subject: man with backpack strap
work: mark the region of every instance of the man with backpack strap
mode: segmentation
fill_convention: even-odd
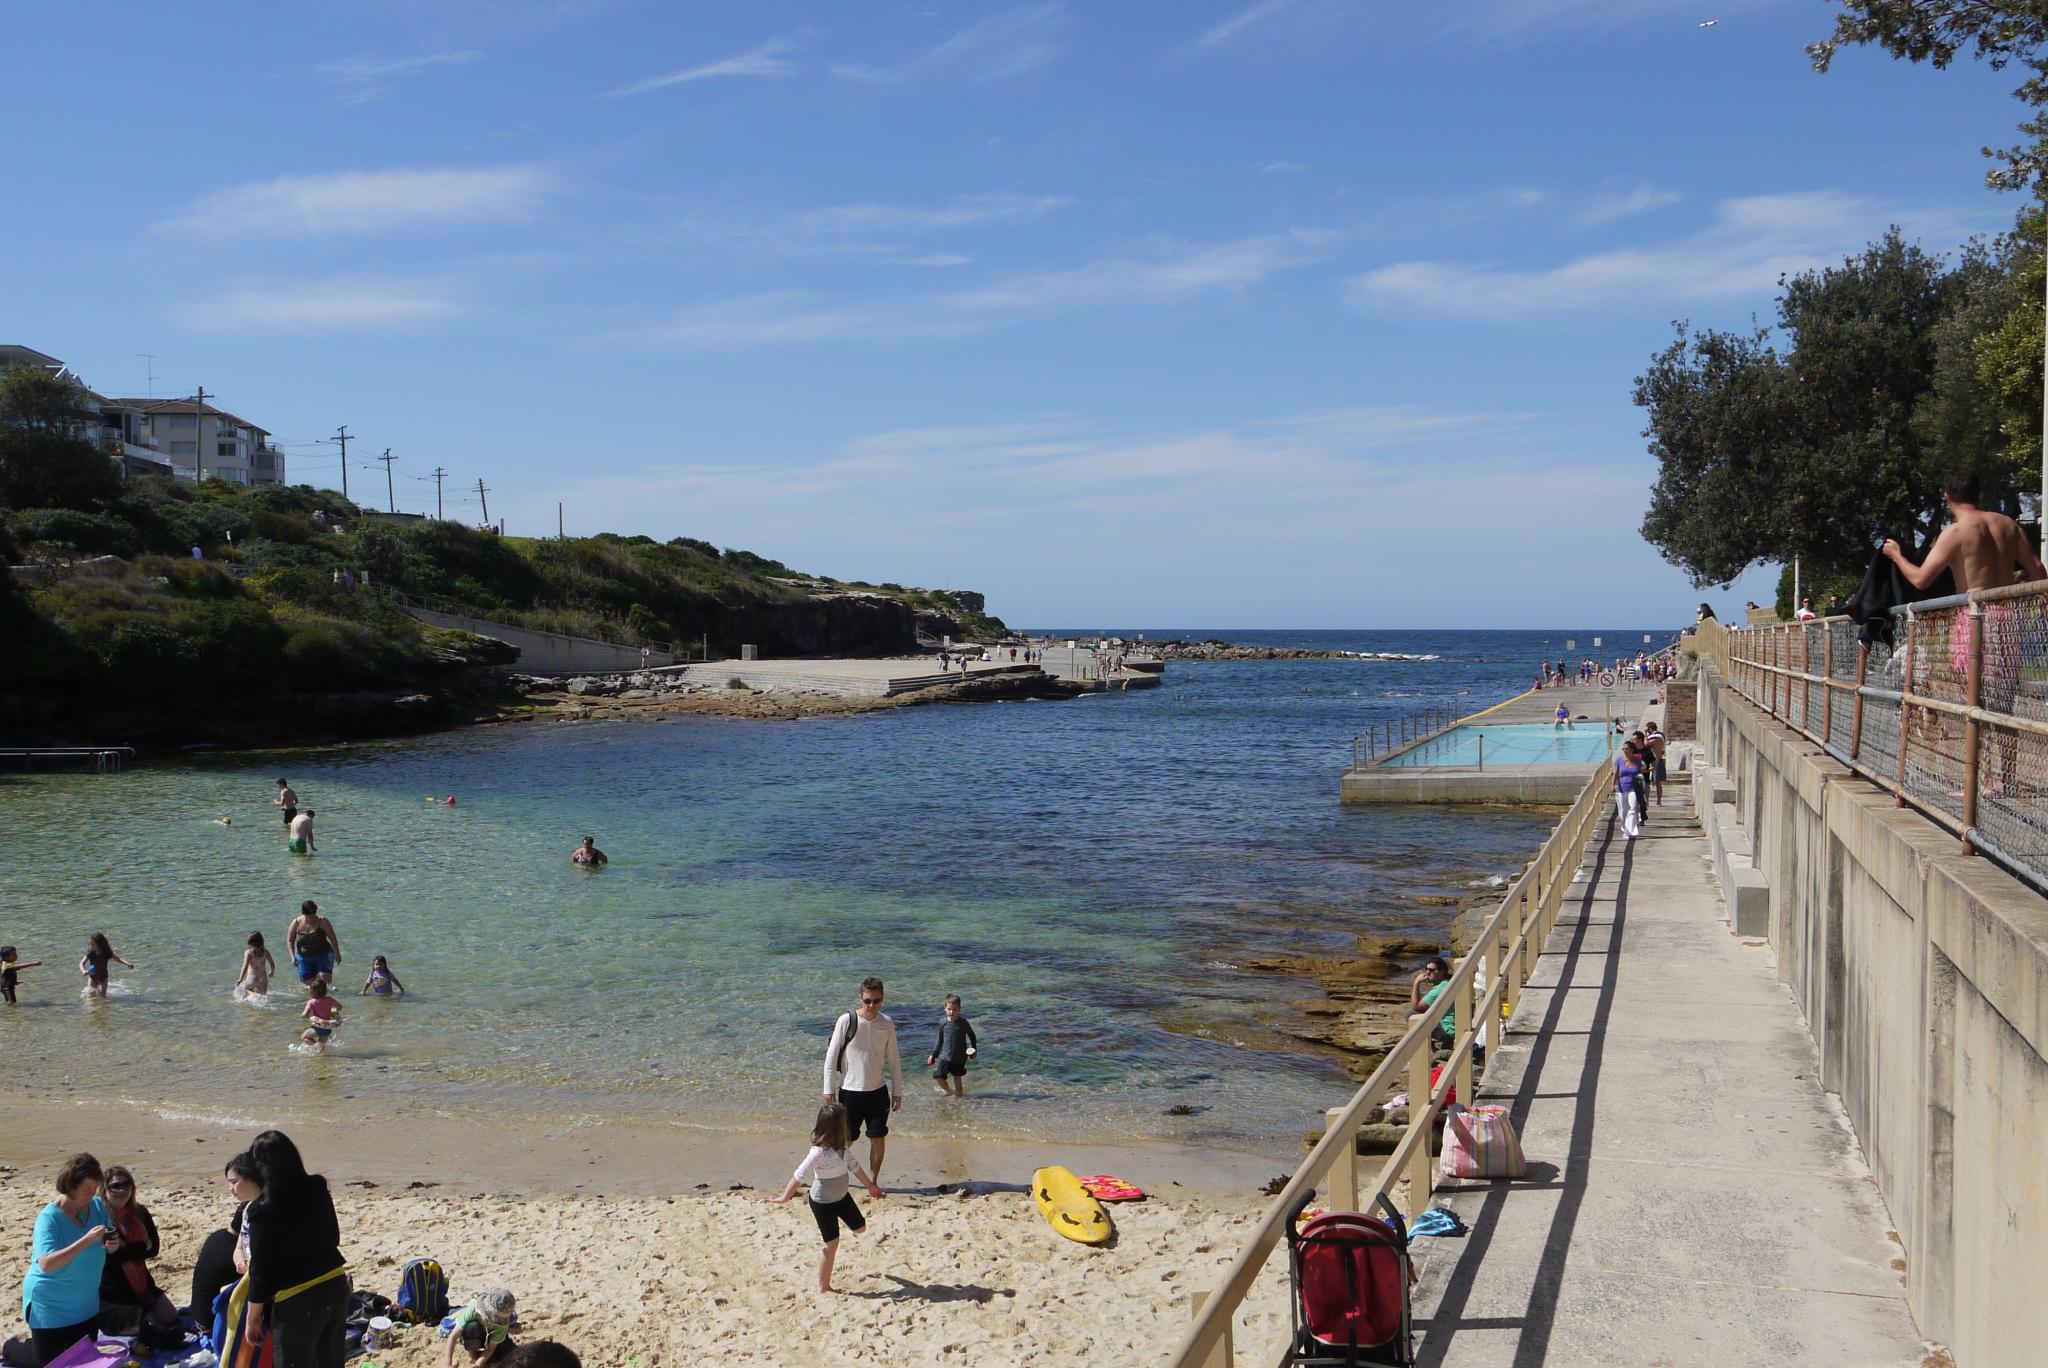
[[[869,1173],[877,1182],[885,1153],[890,1114],[901,1107],[904,1085],[894,1021],[879,1010],[884,999],[883,980],[870,976],[862,981],[857,1010],[842,1014],[836,1021],[824,1060],[823,1098],[826,1103],[838,1102],[847,1109],[850,1141],[858,1138],[864,1125],[870,1140]]]

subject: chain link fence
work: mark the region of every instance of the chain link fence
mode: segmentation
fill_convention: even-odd
[[[2044,891],[2048,891],[2048,582],[1957,595],[1893,610],[1890,641],[1862,642],[1858,626],[1844,617],[1758,627],[1728,633],[1726,678],[1738,693],[1823,746],[1838,759],[1961,836],[1969,848],[1989,856]]]

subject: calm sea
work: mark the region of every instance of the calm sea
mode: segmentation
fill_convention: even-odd
[[[1346,948],[1362,930],[1440,938],[1451,912],[1431,902],[1518,866],[1551,822],[1536,812],[1340,807],[1336,785],[1355,730],[1435,701],[1475,710],[1525,688],[1536,661],[1598,632],[1271,632],[1149,629],[1146,634],[1413,655],[1413,660],[1171,663],[1162,688],[1112,697],[893,710],[869,715],[773,723],[704,719],[492,727],[400,742],[153,765],[119,776],[0,777],[0,938],[50,965],[22,974],[22,1006],[0,1012],[9,1077],[35,1086],[245,1114],[371,1105],[572,1117],[642,1114],[737,1130],[783,1128],[816,1099],[825,1033],[865,973],[884,976],[914,1085],[946,992],[959,992],[983,1042],[966,1107],[919,1125],[990,1136],[1211,1138],[1257,1144],[1296,1134],[1350,1089],[1340,1068],[1279,1032],[1316,985],[1241,970],[1247,955]],[[341,932],[348,1017],[327,1060],[292,1054],[294,991],[263,1011],[229,999],[245,934],[262,929],[284,965],[284,928],[302,898],[316,898]],[[93,929],[134,962],[107,1004],[81,1002],[75,963]],[[319,812],[317,857],[290,858],[269,797],[280,774]],[[380,952],[410,991],[395,1003],[352,996]],[[585,875],[565,858],[586,832],[613,858],[609,870]],[[1608,655],[1642,633],[1604,631]]]

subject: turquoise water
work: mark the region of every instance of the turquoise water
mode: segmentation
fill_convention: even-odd
[[[1607,729],[1599,722],[1577,724],[1574,729],[1557,729],[1548,724],[1460,725],[1384,763],[1393,767],[1547,764],[1589,764],[1607,759],[1610,752]]]
[[[242,1117],[369,1106],[572,1117],[634,1113],[738,1130],[784,1127],[816,1099],[825,1034],[865,973],[884,976],[914,1085],[946,992],[960,993],[985,1045],[953,1120],[920,1114],[921,1132],[1283,1141],[1351,1089],[1336,1061],[1287,1035],[1316,984],[1243,969],[1251,955],[1347,952],[1361,931],[1439,937],[1467,884],[1517,868],[1552,822],[1544,813],[1342,808],[1335,791],[1354,729],[1434,700],[1478,707],[1515,691],[1545,647],[1539,634],[1379,633],[1338,637],[1346,649],[1440,652],[1442,661],[1176,662],[1159,690],[1073,701],[930,707],[777,724],[706,719],[508,726],[330,750],[149,765],[124,775],[0,776],[0,939],[51,965],[22,974],[22,1006],[0,1012],[9,1072],[57,1095],[123,1097]],[[262,929],[282,962],[285,924],[309,896],[337,923],[347,1014],[330,1057],[292,1055],[294,987],[262,1011],[229,999],[245,934]],[[129,960],[108,1003],[81,1002],[75,961],[96,928]],[[317,812],[318,855],[291,858],[269,797],[283,774]],[[373,954],[386,954],[410,992],[397,1002],[354,997]],[[584,874],[566,856],[586,832],[613,857],[610,869]]]

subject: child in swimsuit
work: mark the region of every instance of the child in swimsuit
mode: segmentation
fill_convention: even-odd
[[[261,931],[250,932],[235,988],[244,996],[259,996],[268,994],[270,977],[275,971],[275,959],[267,949]]]
[[[13,946],[0,946],[0,999],[9,1004],[16,1004],[17,975],[20,969],[41,966],[41,961],[21,961],[17,959],[17,949]]]
[[[87,949],[80,962],[80,971],[87,981],[87,996],[101,998],[107,997],[110,962],[118,962],[131,969],[136,967],[113,951],[105,934],[97,932],[90,936]]]
[[[300,1040],[317,1051],[324,1052],[342,1013],[342,1004],[331,996],[329,980],[323,974],[312,983],[312,995],[300,1013],[309,1023]]]
[[[391,971],[385,956],[379,955],[374,957],[369,975],[358,996],[372,994],[387,997],[405,992],[402,984]]]

